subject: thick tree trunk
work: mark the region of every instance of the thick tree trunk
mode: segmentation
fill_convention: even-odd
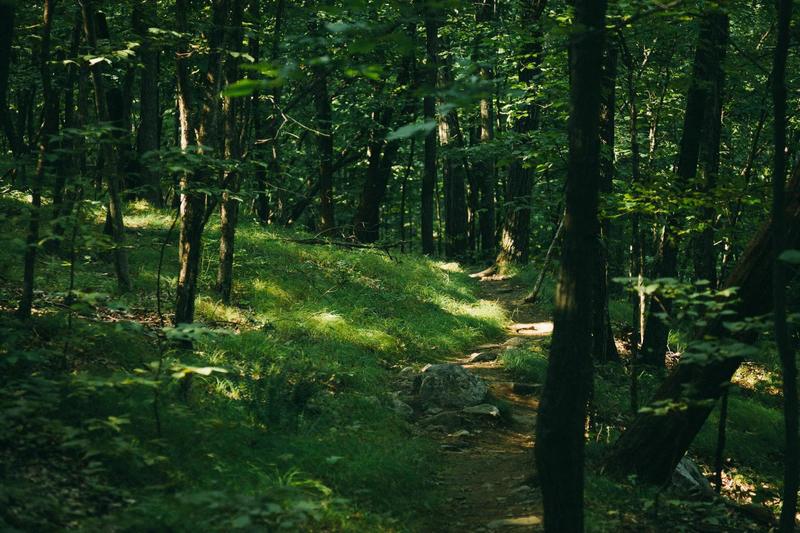
[[[532,170],[526,166],[523,158],[518,157],[509,166],[508,179],[505,203],[505,214],[503,227],[501,233],[500,250],[495,263],[502,264],[512,263],[527,264],[529,257],[531,199],[533,180]],[[532,28],[533,36],[526,43],[521,52],[518,77],[520,82],[530,91],[535,91],[534,82],[538,83],[538,78],[541,74],[543,32],[541,26],[541,18],[547,0],[524,0],[522,17],[524,26]],[[515,123],[515,132],[521,137],[523,142],[529,141],[525,136],[539,128],[539,107],[535,102],[527,105],[524,115]]]
[[[241,178],[238,169],[226,170],[223,185],[222,200],[220,206],[220,230],[219,261],[216,284],[216,289],[224,304],[230,301],[233,283],[233,266],[235,242],[235,233],[240,203],[235,197],[239,190]],[[239,122],[242,100],[226,97],[224,101],[224,141],[223,156],[231,164],[237,164],[242,154]],[[227,52],[240,53],[243,37],[242,26],[243,0],[232,0],[231,5]],[[239,57],[227,53],[225,61],[226,69],[225,75],[227,84],[234,83],[239,78]]]
[[[39,136],[39,152],[35,177],[31,184],[31,205],[24,258],[23,273],[22,294],[17,311],[17,316],[24,320],[30,318],[32,309],[36,262],[39,243],[39,231],[41,211],[41,190],[45,177],[45,172],[49,166],[48,161],[50,138],[57,133],[59,113],[58,99],[52,84],[50,65],[51,34],[55,4],[55,0],[45,0],[44,4],[40,48],[39,65],[44,103],[44,119],[42,129]]]
[[[711,196],[715,189],[720,166],[720,152],[721,126],[725,75],[722,64],[726,53],[729,29],[728,14],[720,11],[709,14],[712,35],[708,65],[708,94],[703,119],[704,123],[699,150],[699,172],[697,189],[707,197],[708,204],[702,208],[701,215],[702,228],[693,240],[693,258],[695,277],[709,281],[713,289],[718,283],[717,269],[717,255],[714,243],[715,235],[713,227],[716,216],[715,201]]]
[[[785,442],[784,459],[784,481],[779,531],[787,533],[795,531],[798,487],[800,480],[800,444],[798,410],[797,364],[794,343],[787,322],[787,290],[788,266],[780,256],[787,248],[787,232],[785,212],[785,178],[787,163],[787,104],[786,67],[790,38],[790,26],[793,0],[781,0],[778,4],[778,33],[773,62],[773,80],[772,93],[774,116],[772,187],[773,197],[772,210],[773,256],[772,260],[773,274],[772,285],[774,330],[775,340],[782,367]]]
[[[114,248],[114,262],[118,286],[121,291],[127,291],[131,289],[131,283],[128,262],[128,253],[125,242],[125,233],[122,202],[119,157],[120,141],[119,136],[115,135],[115,141],[113,145],[107,142],[101,144],[101,151],[109,196],[108,207],[108,215]],[[107,122],[121,118],[118,116],[112,117],[109,107],[109,96],[106,90],[104,72],[104,62],[98,62],[90,67],[95,96],[95,107],[97,116],[100,121]],[[98,53],[97,44],[98,33],[96,23],[104,18],[97,16],[93,0],[85,0],[82,4],[82,11],[84,32],[89,49],[94,53]]]
[[[710,88],[713,84],[713,73],[720,69],[721,54],[716,52],[724,47],[727,31],[720,31],[720,17],[724,17],[727,29],[727,18],[718,7],[703,13],[693,67],[692,84],[688,92],[679,155],[677,175],[680,186],[686,190],[692,188],[695,181],[700,150],[700,143],[706,128],[705,116],[706,108],[709,104]],[[641,352],[643,362],[661,367],[665,366],[665,358],[669,328],[665,321],[657,317],[658,313],[670,314],[672,306],[671,300],[663,296],[656,301],[652,302],[648,313]],[[656,278],[673,278],[677,276],[678,254],[678,238],[677,231],[680,224],[678,216],[669,216],[663,230],[655,265]]]
[[[160,52],[149,36],[149,28],[156,25],[156,2],[143,2],[135,4],[133,12],[134,29],[141,40],[141,45],[139,51],[139,58],[142,64],[140,83],[140,120],[136,142],[141,185],[145,188],[145,197],[154,205],[160,207],[164,205],[158,172],[153,172],[144,159],[145,154],[159,149],[159,124],[160,120],[159,99],[159,58]]]
[[[21,157],[23,150],[11,117],[11,113],[8,103],[8,83],[11,55],[11,46],[13,41],[15,16],[17,4],[17,0],[0,0],[0,123],[15,157]]]
[[[603,217],[599,223],[596,244],[596,259],[593,294],[593,359],[598,362],[617,361],[619,357],[614,340],[609,314],[608,275],[608,250],[610,223],[609,217]],[[602,195],[611,195],[615,166],[614,156],[615,142],[616,82],[618,49],[609,41],[605,50],[603,61],[603,84],[601,92],[600,139],[601,143],[600,174],[599,188]]]
[[[433,130],[426,135],[424,142],[424,166],[421,191],[421,230],[422,250],[423,254],[432,255],[435,251],[433,234],[434,224],[434,192],[437,179],[437,132]],[[425,95],[423,99],[423,114],[426,121],[433,121],[435,117],[435,93],[438,74],[438,46],[439,14],[436,8],[426,3],[424,7],[424,20],[426,35],[426,64],[423,70]]]
[[[636,474],[641,480],[656,484],[666,483],[680,460],[703,425],[742,361],[739,357],[721,356],[704,363],[682,361],[660,387],[651,401],[651,405],[684,406],[670,409],[665,413],[650,412],[640,413],[615,444],[607,461],[607,469],[622,475]],[[772,303],[769,292],[764,289],[771,286],[773,257],[772,246],[773,224],[770,220],[758,232],[722,287],[737,287],[736,317],[725,317],[729,321],[743,320],[768,313]],[[787,190],[785,217],[787,231],[786,248],[800,248],[800,167],[796,167],[793,179]],[[717,320],[698,334],[696,338],[703,338],[708,334],[724,341],[730,334]]]
[[[585,251],[593,249],[596,238],[599,176],[599,128],[602,55],[606,2],[601,0],[576,0],[572,33],[570,37],[570,86],[569,154],[566,193],[565,233],[554,313],[554,329],[548,368],[538,416],[535,446],[536,462],[543,495],[545,530],[549,532],[583,532],[584,440],[586,405],[590,395],[592,376],[592,279],[594,264]]]

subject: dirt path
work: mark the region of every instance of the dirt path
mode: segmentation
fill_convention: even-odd
[[[436,481],[444,493],[445,505],[435,520],[435,531],[448,532],[514,531],[537,531],[542,529],[541,495],[531,480],[534,473],[533,444],[538,394],[537,384],[516,384],[498,361],[470,363],[470,357],[476,353],[501,352],[508,347],[524,344],[527,337],[549,335],[553,324],[537,315],[531,306],[517,307],[525,293],[525,288],[503,279],[484,278],[480,281],[482,297],[500,302],[514,321],[503,344],[477,347],[475,352],[455,361],[488,383],[491,391],[490,403],[494,402],[504,410],[501,420],[479,419],[467,428],[437,435],[442,447],[441,466]]]

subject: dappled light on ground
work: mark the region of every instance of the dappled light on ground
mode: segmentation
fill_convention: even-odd
[[[546,322],[526,323],[518,323],[512,324],[509,328],[514,334],[524,336],[548,336],[552,334],[553,330],[553,321],[544,321]]]

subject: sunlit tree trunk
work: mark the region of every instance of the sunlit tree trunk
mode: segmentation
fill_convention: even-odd
[[[536,461],[543,497],[545,530],[549,532],[583,532],[584,440],[587,402],[590,394],[592,377],[592,280],[595,264],[585,251],[596,248],[598,192],[600,177],[600,143],[599,126],[602,79],[601,69],[606,3],[601,0],[576,0],[574,4],[574,19],[570,42],[570,90],[569,153],[566,188],[566,210],[564,224],[564,238],[554,313],[554,328],[546,379],[538,413],[535,446]]]
[[[482,154],[480,159],[474,163],[473,170],[478,181],[480,192],[480,216],[478,217],[481,240],[481,252],[484,257],[494,257],[496,249],[496,209],[495,190],[496,182],[494,158]],[[481,144],[491,143],[494,138],[494,128],[495,116],[492,93],[479,101],[479,128],[478,139]],[[477,3],[476,22],[489,24],[493,21],[496,7],[494,0],[481,0]],[[483,65],[480,69],[480,76],[483,81],[489,83],[493,75],[493,68]],[[477,60],[485,60],[477,49]]]

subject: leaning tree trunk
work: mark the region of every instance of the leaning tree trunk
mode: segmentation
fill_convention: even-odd
[[[131,286],[128,262],[128,253],[125,242],[125,232],[121,194],[120,170],[118,162],[119,136],[115,135],[114,145],[108,142],[101,143],[104,168],[109,196],[108,211],[112,237],[114,244],[114,260],[117,279],[119,289],[123,291],[130,290]],[[108,105],[109,99],[105,85],[104,64],[101,60],[90,67],[95,95],[95,107],[98,119],[104,122],[109,122],[113,119]],[[84,0],[82,4],[82,11],[84,31],[89,49],[94,53],[98,53],[97,41],[98,37],[96,23],[98,19],[93,0]]]
[[[650,404],[654,405],[686,407],[669,409],[662,413],[651,411],[640,413],[615,444],[607,460],[607,469],[622,475],[636,474],[643,481],[658,484],[666,483],[680,460],[703,425],[742,361],[740,357],[717,357],[706,363],[682,361],[660,387]],[[772,303],[769,292],[764,289],[771,286],[773,257],[772,248],[773,223],[769,221],[759,230],[724,284],[724,288],[737,287],[736,316],[724,317],[731,322],[769,313]],[[785,220],[787,231],[785,243],[787,248],[800,248],[800,165],[787,189]],[[696,335],[700,339],[710,335],[725,340],[730,334],[718,320]]]
[[[576,0],[572,33],[570,37],[570,86],[569,153],[566,194],[565,232],[554,314],[554,329],[548,368],[538,416],[535,450],[536,460],[543,497],[545,530],[551,532],[583,532],[584,440],[586,406],[591,389],[592,371],[592,277],[594,266],[585,251],[594,249],[596,236],[599,176],[599,128],[602,55],[606,2],[602,0]]]
[[[36,259],[39,245],[39,231],[41,211],[41,190],[48,164],[50,138],[58,132],[59,107],[57,95],[52,85],[52,76],[50,68],[50,62],[51,34],[55,0],[44,0],[43,21],[41,36],[39,64],[44,102],[44,121],[39,137],[39,152],[36,173],[31,184],[31,205],[24,257],[23,272],[22,294],[17,311],[17,316],[24,320],[30,318],[32,309]]]
[[[714,73],[720,71],[722,57],[718,50],[724,48],[727,37],[727,17],[720,8],[713,8],[703,14],[700,24],[700,29],[694,61],[692,83],[687,95],[686,106],[679,155],[677,173],[680,186],[688,191],[693,186],[696,175],[701,142],[707,125],[704,119],[706,109],[709,104],[710,88],[713,84]],[[665,366],[665,359],[669,329],[667,323],[656,315],[663,313],[670,314],[672,305],[671,300],[662,296],[658,301],[652,300],[647,318],[641,352],[643,362],[661,367]],[[656,260],[656,275],[660,278],[673,278],[677,276],[678,253],[678,231],[680,222],[676,215],[671,215],[664,226]]]
[[[521,157],[517,157],[509,166],[504,223],[501,233],[500,249],[495,262],[500,265],[510,263],[527,264],[529,257],[531,199],[533,180],[532,172]],[[522,17],[524,26],[532,26],[533,36],[525,42],[519,61],[519,82],[530,91],[537,91],[534,82],[538,83],[541,73],[543,32],[541,26],[541,19],[547,0],[524,0]],[[538,129],[540,115],[538,102],[533,102],[527,105],[523,116],[515,123],[515,133],[521,137],[522,142],[529,142],[527,135]]]
[[[798,410],[797,365],[795,350],[787,322],[787,266],[780,256],[787,249],[785,210],[785,178],[787,162],[787,127],[786,110],[787,106],[786,67],[790,37],[789,33],[792,10],[792,0],[781,0],[778,4],[778,34],[773,63],[773,83],[772,90],[774,115],[773,170],[772,174],[773,196],[772,210],[773,228],[773,282],[772,287],[774,331],[776,344],[782,367],[785,433],[783,502],[780,517],[780,531],[788,533],[795,531],[798,485],[800,481],[800,439],[798,435]]]
[[[598,362],[615,361],[619,359],[610,322],[608,284],[608,251],[610,220],[605,215],[597,226],[598,233],[595,247],[597,251],[594,276],[593,301],[593,359]],[[618,51],[616,46],[609,42],[604,53],[603,70],[603,83],[601,95],[600,138],[601,142],[600,175],[600,192],[604,195],[611,195],[615,166],[614,156],[615,140],[616,84]]]

